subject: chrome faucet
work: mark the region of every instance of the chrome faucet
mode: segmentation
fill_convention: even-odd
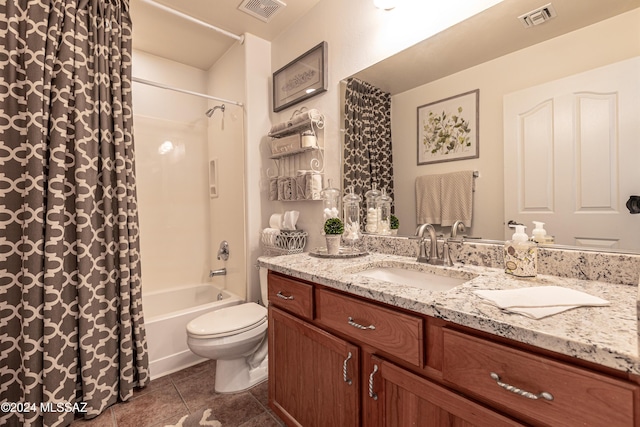
[[[217,259],[220,260],[227,261],[229,257],[230,252],[229,249],[229,245],[227,241],[223,240],[220,244],[219,249],[217,255]]]
[[[464,223],[460,220],[458,220],[454,222],[454,223],[451,230],[451,239],[457,239],[457,233],[458,231],[463,232],[465,231],[465,227]]]
[[[435,229],[432,224],[426,223],[419,226],[416,231],[416,236],[420,237],[419,244],[419,253],[417,259],[418,262],[424,262],[435,265],[443,265],[443,260],[439,258],[437,247],[437,241]],[[430,247],[429,255],[426,254],[426,239],[424,235],[425,230],[429,233]]]
[[[222,275],[226,275],[227,272],[225,267],[220,269],[214,270],[210,270],[209,278],[210,277],[218,276]]]
[[[443,265],[448,267],[452,267],[453,263],[450,252],[449,241],[445,240],[443,244]]]
[[[456,233],[465,231],[465,226],[462,220],[456,220],[453,225],[451,230],[451,234],[450,238],[446,239],[443,245],[443,264],[446,266],[453,266],[453,261],[451,257],[450,248],[450,243],[455,242],[459,244],[463,243],[463,236],[458,237]]]

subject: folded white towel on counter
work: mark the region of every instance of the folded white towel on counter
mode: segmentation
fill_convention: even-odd
[[[571,309],[582,306],[609,306],[610,302],[583,292],[558,286],[541,286],[516,289],[500,290],[479,290],[473,291],[482,298],[505,311],[524,315],[535,319],[539,319]]]

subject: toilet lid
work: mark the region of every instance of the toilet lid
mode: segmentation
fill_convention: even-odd
[[[187,330],[189,334],[203,338],[210,338],[221,337],[235,334],[249,330],[267,321],[267,309],[255,303],[246,303],[225,308],[202,315],[188,323]]]

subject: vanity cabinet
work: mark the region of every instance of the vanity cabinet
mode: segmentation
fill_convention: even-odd
[[[516,426],[529,425],[552,426],[637,426],[640,407],[640,387],[635,382],[557,360],[547,354],[536,354],[534,348],[502,339],[492,340],[490,336],[437,319],[371,301],[269,271],[269,400],[271,408],[290,426],[361,426],[365,427],[436,426]]]
[[[474,426],[493,427],[522,426],[525,425],[495,412],[463,396],[385,360],[374,357],[374,366],[378,366],[377,374],[381,380],[373,383],[372,391],[380,402],[382,412],[379,418],[380,423],[371,425],[390,427],[419,426]]]
[[[421,317],[398,312],[378,305],[353,299],[326,289],[316,289],[316,319],[318,324],[328,329],[341,333],[355,341],[365,343],[382,352],[392,355],[417,367],[422,366],[424,350],[424,322]]]
[[[455,385],[478,399],[505,410],[533,423],[540,423],[544,425],[579,426],[634,426],[634,405],[638,405],[638,386],[628,382],[550,359],[449,329],[444,329],[444,350],[443,379]]]
[[[348,427],[359,426],[360,407],[359,403],[358,372],[359,348],[353,345],[276,308],[269,308],[269,371],[272,379],[269,383],[269,396],[272,407],[280,417],[290,425],[298,425],[306,427],[341,426]]]

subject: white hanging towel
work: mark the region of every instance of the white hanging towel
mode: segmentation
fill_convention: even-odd
[[[520,314],[535,319],[539,319],[571,309],[582,306],[609,306],[610,302],[583,292],[558,286],[540,286],[524,288],[503,290],[477,290],[473,292],[482,298],[505,311]]]
[[[425,224],[423,223],[437,224],[441,224],[441,175],[424,175],[416,178],[416,220],[417,224]]]
[[[471,227],[473,200],[473,188],[474,182],[473,171],[459,171],[450,173],[443,174],[441,181],[441,226],[452,226],[457,220],[461,220],[466,227]]]

